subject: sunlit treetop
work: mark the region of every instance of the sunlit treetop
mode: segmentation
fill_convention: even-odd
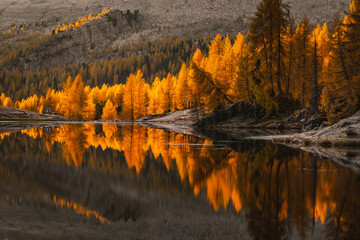
[[[76,28],[80,27],[89,22],[96,19],[96,20],[100,18],[109,13],[112,9],[113,8],[108,8],[110,9],[103,9],[101,13],[97,14],[95,17],[93,13],[90,13],[89,15],[82,18],[79,18],[75,23],[65,24],[67,23],[59,24],[57,28],[52,28],[53,34],[58,34],[59,32],[63,32],[68,30],[70,29],[72,30]]]

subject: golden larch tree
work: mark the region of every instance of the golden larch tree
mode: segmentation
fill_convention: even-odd
[[[111,100],[109,98],[106,103],[103,109],[103,113],[101,117],[102,120],[115,120],[117,116],[117,113],[116,108],[113,104]]]

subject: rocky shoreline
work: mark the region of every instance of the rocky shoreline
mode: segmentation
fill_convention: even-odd
[[[266,140],[270,140],[289,144],[309,146],[311,145],[316,146],[320,146],[325,148],[334,147],[345,147],[343,148],[360,147],[360,111],[354,115],[350,117],[340,120],[339,122],[332,125],[313,130],[295,134],[276,135],[263,137],[259,137]],[[258,137],[254,137],[256,140]]]
[[[270,141],[285,145],[290,147],[297,148],[310,152],[320,157],[327,158],[356,170],[360,174],[360,111],[354,115],[329,126],[323,125],[323,119],[315,118],[308,121],[304,121],[304,112],[289,116],[282,119],[267,119],[263,116],[260,118],[255,108],[250,104],[240,102],[232,105],[225,109],[204,117],[198,121],[198,113],[194,110],[190,109],[177,111],[159,115],[150,115],[137,120],[133,123],[147,127],[154,128],[158,128],[178,133],[204,137],[214,140],[223,139],[228,139],[234,141]],[[65,123],[70,120],[62,116],[56,115],[41,114],[14,108],[0,107],[0,133],[17,131],[25,129],[41,127],[46,128],[51,128],[57,125],[61,122]],[[310,125],[314,129],[306,132],[306,126]]]
[[[0,121],[5,121],[24,120],[43,121],[41,120],[52,121],[60,121],[58,120],[65,121],[71,120],[63,116],[55,114],[42,114],[34,112],[18,109],[17,108],[0,106]]]

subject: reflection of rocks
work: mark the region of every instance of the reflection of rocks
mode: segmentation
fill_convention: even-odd
[[[39,128],[43,128],[44,132],[47,133],[52,133],[53,129],[54,128],[55,128],[62,124],[66,124],[65,123],[47,122],[1,122],[0,120],[0,133],[6,133],[15,132],[28,129]]]
[[[340,164],[348,167],[360,173],[360,153],[359,149],[360,143],[360,112],[357,112],[356,114],[348,118],[339,121],[338,123],[315,130],[297,134],[290,134],[248,137],[257,140],[270,140],[285,144],[289,146],[302,148],[303,150],[311,152],[321,157],[330,159]],[[312,127],[315,126],[321,125],[325,118],[318,117],[320,118],[314,118]]]
[[[52,127],[50,126],[44,126],[43,128],[43,132],[49,134],[53,133],[52,132]]]

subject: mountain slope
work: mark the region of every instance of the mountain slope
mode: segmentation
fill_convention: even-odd
[[[240,31],[245,32],[258,4],[262,0],[207,0],[203,1],[191,0],[107,0],[100,1],[96,0],[21,0],[17,1],[9,0],[2,0],[0,3],[0,21],[3,27],[13,23],[18,24],[26,24],[45,21],[50,22],[57,17],[66,22],[74,21],[78,17],[101,11],[104,8],[111,7],[115,9],[126,10],[134,10],[139,9],[141,14],[144,18],[142,29],[138,32],[128,34],[125,38],[121,38],[116,44],[121,44],[128,41],[137,40],[141,37],[155,38],[162,37],[166,35],[176,35],[203,36],[212,35],[216,32],[234,34]],[[292,14],[298,22],[302,19],[305,14],[308,15],[312,23],[321,23],[332,20],[333,16],[337,13],[341,15],[349,9],[349,4],[352,0],[309,0],[297,1],[285,0],[282,2],[290,4]]]

